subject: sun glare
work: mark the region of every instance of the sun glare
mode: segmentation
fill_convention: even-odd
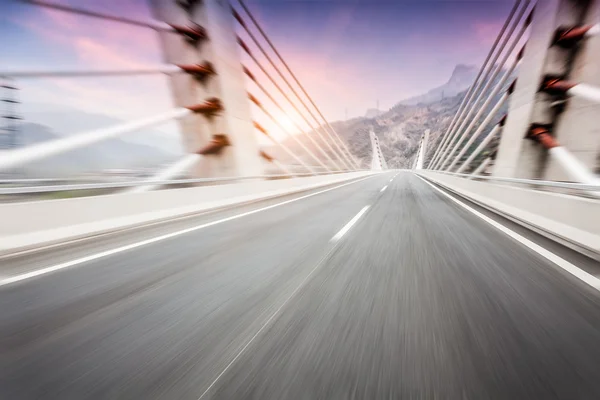
[[[294,132],[295,134],[297,130],[292,120],[288,117],[284,115],[280,115],[282,116],[279,116],[278,120],[283,127],[289,132],[293,134]]]

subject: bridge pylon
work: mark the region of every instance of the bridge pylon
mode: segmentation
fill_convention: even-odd
[[[412,169],[421,170],[424,166],[424,162],[429,138],[430,130],[428,129],[423,132],[417,153],[416,159]]]
[[[150,5],[155,18],[172,26],[175,32],[159,31],[161,45],[165,63],[184,65],[186,74],[172,74],[169,78],[175,104],[183,107],[210,101],[219,105],[218,110],[210,113],[198,113],[179,120],[185,150],[192,154],[203,154],[188,172],[194,177],[259,175],[264,171],[259,146],[254,130],[241,61],[234,25],[235,21],[228,2],[213,0],[194,1],[160,0],[151,0]],[[205,154],[201,151],[217,138],[226,137],[227,145],[210,154]]]
[[[387,169],[387,164],[381,150],[378,138],[373,131],[369,132],[372,148],[372,153],[371,170],[382,170]]]
[[[594,171],[598,168],[598,151],[600,144],[597,121],[600,110],[600,75],[598,71],[600,60],[600,2],[561,0],[538,1],[531,23],[529,38],[525,49],[493,170],[494,176],[558,181],[569,180],[591,183]],[[569,152],[568,158],[562,155]]]

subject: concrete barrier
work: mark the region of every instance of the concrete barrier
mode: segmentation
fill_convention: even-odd
[[[420,175],[483,206],[487,207],[542,234],[596,259],[600,259],[600,200],[591,199],[543,191],[467,179],[460,177],[428,171],[420,171]]]
[[[165,190],[142,193],[130,193],[20,203],[0,204],[0,255],[27,249],[99,234],[177,217],[313,189],[372,175],[371,171],[278,180],[261,180],[211,186]]]

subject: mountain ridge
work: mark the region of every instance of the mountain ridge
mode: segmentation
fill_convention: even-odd
[[[137,168],[152,168],[165,163],[173,161],[177,156],[170,152],[142,144],[129,142],[116,138],[112,138],[97,143],[92,146],[71,150],[68,154],[61,154],[30,163],[18,169],[21,175],[36,177],[59,177],[91,172],[97,172],[108,169]],[[19,146],[29,146],[39,144],[47,141],[59,139],[66,136],[59,135],[46,125],[36,123],[26,122],[19,126]]]
[[[475,79],[477,72],[477,67],[472,65],[462,64],[457,64],[454,68],[448,80],[444,84],[429,90],[426,93],[408,98],[399,102],[399,104],[408,105],[416,105],[420,103],[427,104],[443,99],[445,97],[452,97],[465,90]]]
[[[378,137],[382,152],[390,168],[411,168],[424,130],[429,129],[431,133],[426,159],[432,156],[430,151],[435,148],[438,144],[459,107],[466,93],[466,89],[471,85],[475,77],[475,67],[459,64],[454,69],[445,87],[453,87],[457,94],[431,97],[445,85],[433,89],[422,95],[400,101],[388,110],[372,117],[356,117],[348,120],[331,122],[331,125],[347,144],[352,154],[359,159],[363,168],[369,168],[372,151],[368,132],[373,131]],[[504,109],[498,113],[489,125],[484,129],[483,134],[491,130],[494,124],[498,121],[509,106],[505,105]],[[289,163],[294,163],[287,155],[277,148],[272,148],[273,154]],[[290,139],[283,142],[297,154],[303,154],[302,150]],[[315,147],[302,135],[298,135],[304,144],[312,150],[316,151]],[[307,163],[312,162],[309,158],[302,156]],[[501,97],[501,93],[496,96],[495,102]],[[432,101],[421,101],[430,97]]]

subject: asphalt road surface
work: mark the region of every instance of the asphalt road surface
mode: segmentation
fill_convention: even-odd
[[[600,293],[459,205],[410,172],[389,172],[343,185],[291,196],[7,258],[0,259],[0,399],[185,399],[579,399],[600,399]]]

